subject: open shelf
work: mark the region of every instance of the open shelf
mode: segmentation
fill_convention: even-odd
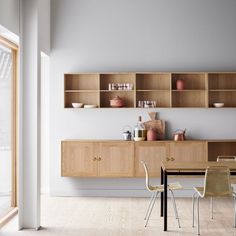
[[[223,142],[208,142],[208,161],[215,161],[217,160],[217,156],[236,156],[236,142],[225,142],[221,141]]]
[[[172,89],[170,87],[171,84],[170,81],[170,73],[137,73],[136,76],[136,90],[168,90]]]
[[[205,73],[172,73],[171,77],[172,89],[173,90],[177,90],[176,83],[176,81],[181,79],[182,80],[184,81],[184,90],[205,90],[206,88],[206,77]]]
[[[213,103],[224,103],[224,107],[236,107],[236,90],[234,91],[210,91],[209,94],[209,107],[213,107]]]
[[[110,84],[131,84],[133,85],[133,89],[132,90],[134,89],[135,81],[135,73],[109,73],[107,74],[100,74],[100,90],[108,90],[109,83]]]
[[[66,93],[65,98],[65,102],[64,106],[67,108],[72,108],[72,103],[81,103],[89,105],[97,105],[99,108],[99,102],[98,104],[99,98],[99,93],[97,92],[74,92],[72,93]]]
[[[156,107],[170,107],[170,91],[162,90],[158,91],[137,91],[136,94],[136,107],[138,107],[139,100],[140,101],[155,101],[156,103]]]
[[[65,86],[65,90],[98,90],[99,88],[99,74],[65,74],[64,76]]]
[[[236,73],[210,73],[209,72],[208,77],[209,90],[236,90]]]
[[[181,92],[177,91],[172,91],[172,107],[187,107],[191,108],[198,107],[206,107],[206,92],[201,90],[191,90],[193,91],[186,90],[188,91],[182,90]]]
[[[125,104],[124,107],[134,108],[134,91],[122,91],[114,90],[116,91],[112,91],[106,92],[108,91],[102,92],[100,94],[100,107],[102,108],[107,107],[111,107],[110,104],[110,100],[112,100],[115,96],[119,96],[122,100],[123,99]]]
[[[146,72],[128,73],[89,73],[67,74],[64,75],[64,108],[70,108],[72,102],[78,102],[86,104],[93,104],[99,107],[110,107],[110,100],[119,95],[125,102],[125,107],[130,108],[138,107],[138,104],[148,103],[146,101],[155,101],[156,107],[167,108],[213,108],[213,103],[223,102],[225,107],[232,108],[236,108],[236,73],[219,72],[215,73],[195,72],[182,72],[178,73],[164,72]],[[183,90],[177,89],[176,82],[178,80],[183,80],[184,86]]]

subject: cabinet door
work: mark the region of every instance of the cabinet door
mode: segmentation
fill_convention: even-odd
[[[62,142],[62,155],[61,159],[62,163],[61,175],[64,176],[97,176],[97,162],[95,158],[95,144],[91,142],[68,141],[67,141],[66,142]]]
[[[99,143],[99,153],[98,170],[99,176],[104,177],[133,177],[134,162],[134,146],[133,142],[127,142],[109,142]]]
[[[172,161],[176,161],[183,162],[188,161],[186,162],[197,161],[207,161],[207,151],[206,147],[207,145],[205,141],[181,141],[177,142],[171,142],[170,145],[170,153],[169,160]]]
[[[145,161],[146,164],[149,172],[149,176],[152,177],[159,177],[160,175],[161,162],[165,160],[169,155],[169,143],[167,142],[150,142],[144,141],[146,142],[139,142],[135,143],[135,176],[137,177],[141,177],[145,176],[144,168],[140,162],[141,160]]]

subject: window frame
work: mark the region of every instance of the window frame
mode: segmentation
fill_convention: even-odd
[[[16,44],[1,36],[0,37],[0,44],[10,49],[12,53],[12,102],[13,100],[12,107],[12,142],[12,187],[11,206],[11,210],[7,212],[5,216],[0,219],[0,227],[4,225],[6,223],[16,214],[18,210],[17,206],[18,206],[17,196],[18,190],[17,182],[17,178],[18,150],[18,82],[18,47]]]

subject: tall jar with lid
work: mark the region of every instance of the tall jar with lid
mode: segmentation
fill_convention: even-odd
[[[139,116],[138,121],[134,129],[134,141],[142,141],[146,140],[147,135],[147,131],[145,127],[142,122],[142,118],[143,117]]]

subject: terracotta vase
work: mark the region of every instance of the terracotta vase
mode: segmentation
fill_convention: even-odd
[[[179,79],[176,81],[176,86],[177,90],[184,90],[184,83],[185,85],[184,80],[180,79]]]
[[[147,140],[149,141],[153,141],[157,140],[157,132],[155,130],[151,129],[150,128],[147,132]]]

